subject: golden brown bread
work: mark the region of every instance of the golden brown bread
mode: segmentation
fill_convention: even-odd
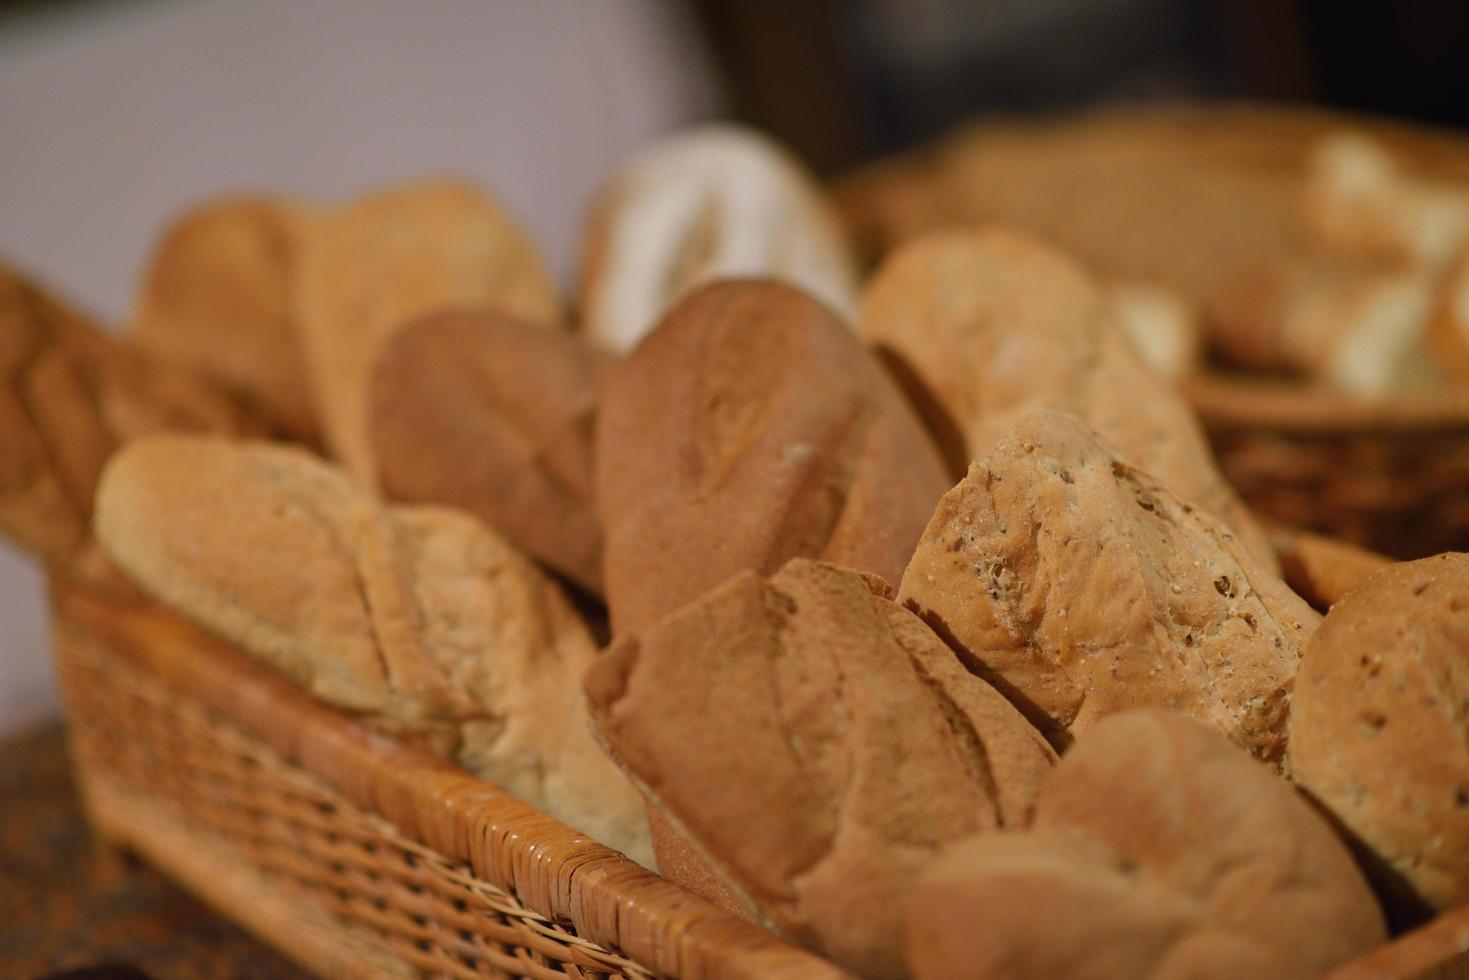
[[[359,712],[386,729],[410,735],[639,861],[652,862],[645,820],[637,794],[592,740],[580,687],[583,674],[596,657],[595,644],[565,598],[534,566],[470,516],[438,507],[382,507],[340,470],[290,446],[171,435],[140,441],[117,455],[107,468],[98,491],[96,531],[111,557],[150,594],[295,679],[324,701]]]
[[[586,676],[593,720],[607,745],[669,823],[680,830],[761,922],[859,972],[871,976],[902,976],[901,909],[913,881],[938,847],[971,834],[1025,825],[1035,793],[1055,757],[1044,740],[998,692],[965,671],[951,652],[872,575],[800,558],[767,580],[746,571],[642,632],[619,637]]]
[[[949,478],[933,445],[899,392],[860,343],[826,308],[794,289],[769,281],[728,281],[704,287],[680,302],[627,360],[610,371],[598,417],[596,439],[596,499],[604,533],[604,582],[614,633],[641,629],[741,570],[770,574],[794,556],[818,557],[897,579]]]
[[[586,335],[597,345],[622,354],[632,350],[677,300],[701,285],[722,278],[769,277],[802,289],[849,321],[856,309],[856,263],[820,186],[793,156],[761,134],[728,124],[712,124],[681,131],[643,148],[619,170],[600,194],[584,237],[580,306]]]
[[[319,440],[320,430],[311,401],[304,359],[291,305],[302,227],[314,217],[303,205],[281,199],[243,196],[211,200],[182,213],[165,231],[146,266],[134,311],[133,336],[142,347],[208,377],[245,397],[292,439],[306,441]]]
[[[558,323],[561,314],[553,284],[532,244],[499,204],[479,188],[464,182],[441,180],[399,185],[367,195],[313,222],[304,240],[296,297],[296,315],[301,327],[313,395],[331,451],[359,481],[370,486],[375,474],[368,423],[370,372],[382,344],[403,324],[422,315],[454,308],[486,308],[542,326]]]
[[[1168,707],[1203,722],[1263,759],[1278,763],[1283,756],[1291,685],[1305,643],[1320,617],[1210,516],[1129,463],[1076,418],[1053,411],[1029,414],[941,501],[902,580],[899,598],[946,638],[969,664],[1024,708],[1028,717],[1062,746],[1109,714],[1136,707]]]
[[[431,315],[405,327],[386,343],[374,369],[370,402],[372,443],[381,486],[388,496],[401,501],[448,504],[476,515],[518,547],[593,593],[601,592],[601,532],[592,503],[592,442],[599,378],[608,358],[569,335],[491,313],[460,312]]]
[[[1188,501],[1210,512],[1231,528],[1262,563],[1274,563],[1265,534],[1217,470],[1200,427],[1180,394],[1144,367],[1121,334],[1097,284],[1069,258],[1027,234],[996,228],[965,228],[925,235],[897,248],[869,281],[863,298],[862,331],[867,340],[902,360],[948,413],[964,439],[969,461],[983,457],[1023,413],[1041,407],[1073,412],[1115,446],[1128,461],[1153,474]]]
[[[1239,977],[1311,978],[1384,940],[1382,913],[1349,852],[1324,819],[1290,787],[1213,733],[1179,716],[1149,709],[1113,716],[1083,737],[1061,761],[1041,791],[1031,832],[976,837],[945,851],[922,880],[908,908],[907,937],[910,965],[917,980],[1090,977],[1100,980],[1232,980]]]
[[[1469,555],[1449,553],[1384,568],[1351,591],[1331,610],[1307,648],[1296,683],[1290,732],[1289,766],[1294,780],[1333,814],[1369,857],[1367,864],[1381,890],[1403,905],[1443,909],[1469,900]]]
[[[214,431],[243,434],[261,431],[257,420],[215,385],[153,358],[112,337],[20,275],[0,265],[0,459],[0,529],[50,564],[72,562],[88,536],[95,484],[107,458],[115,448],[133,438],[157,431]]]

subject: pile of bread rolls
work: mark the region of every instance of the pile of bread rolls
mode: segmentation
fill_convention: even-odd
[[[1469,557],[1449,555],[1383,568],[1368,558],[1332,569],[1356,587],[1324,617],[1285,583],[1272,539],[1219,476],[1191,412],[1137,348],[1168,299],[1097,278],[1044,240],[998,227],[955,227],[904,244],[864,280],[821,189],[790,155],[754,133],[714,126],[674,135],[633,157],[591,208],[577,300],[570,313],[527,236],[484,188],[446,181],[401,185],[336,205],[245,196],[207,202],[174,222],[148,261],[130,328],[112,337],[10,273],[1,282],[0,525],[62,573],[143,591],[363,721],[449,757],[692,890],[861,975],[877,977],[1310,977],[1379,943],[1397,925],[1469,899]],[[1440,256],[1445,231],[1379,232]]]

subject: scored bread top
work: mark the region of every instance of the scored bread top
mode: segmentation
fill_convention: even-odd
[[[970,673],[918,619],[892,601],[885,583],[854,570],[797,558],[768,580],[747,571],[645,630],[618,638],[586,676],[592,715],[602,738],[659,810],[768,926],[870,976],[901,975],[898,914],[913,880],[937,847],[972,833],[1025,825],[1036,792],[1056,757],[1045,741],[1003,697]]]
[[[769,575],[792,557],[819,557],[897,579],[948,480],[937,450],[896,387],[862,345],[826,308],[795,289],[766,280],[716,282],[681,302],[627,360],[610,370],[598,418],[595,452],[597,505],[605,536],[604,581],[614,632],[637,630],[744,569]]]
[[[110,555],[146,592],[296,680],[323,701],[367,714],[380,727],[407,734],[647,865],[653,859],[638,795],[592,741],[579,681],[596,656],[596,645],[564,595],[536,567],[468,514],[432,507],[382,507],[342,471],[295,447],[172,435],[140,441],[113,457],[98,488],[96,534]]]

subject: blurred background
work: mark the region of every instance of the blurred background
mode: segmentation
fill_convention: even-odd
[[[12,0],[0,3],[0,254],[114,325],[125,324],[137,272],[164,219],[193,200],[224,189],[259,188],[339,201],[377,183],[433,173],[462,173],[487,181],[533,232],[565,283],[572,277],[581,211],[600,180],[631,148],[652,136],[702,118],[735,117],[772,131],[826,178],[937,136],[966,120],[990,116],[1064,112],[1108,103],[1235,99],[1313,103],[1456,127],[1469,123],[1469,2],[1378,4],[1355,16],[1324,0],[822,0],[785,4],[711,0],[439,0],[432,4],[363,0]],[[13,730],[57,710],[45,642],[41,577],[25,560],[0,547],[0,731]]]

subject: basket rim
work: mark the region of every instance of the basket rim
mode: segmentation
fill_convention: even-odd
[[[1450,389],[1371,400],[1290,380],[1210,369],[1182,381],[1179,388],[1207,428],[1270,429],[1322,435],[1431,433],[1469,436],[1469,388]]]
[[[477,778],[450,761],[371,728],[348,713],[320,703],[290,681],[172,611],[141,596],[52,573],[48,586],[52,617],[105,643],[108,649],[273,750],[286,762],[322,779],[357,806],[390,822],[405,836],[453,862],[466,864],[475,877],[513,896],[527,908],[551,920],[569,922],[582,937],[661,975],[699,977],[838,978],[848,975],[825,960],[723,910],[539,810],[491,782]]]

